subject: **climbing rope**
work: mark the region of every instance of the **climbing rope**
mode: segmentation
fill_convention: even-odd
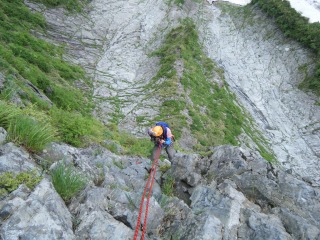
[[[140,240],[144,240],[145,233],[147,228],[147,220],[149,205],[150,198],[152,193],[152,190],[156,174],[156,170],[158,163],[159,158],[161,151],[161,144],[159,144],[150,172],[150,173],[145,186],[140,205],[139,213],[138,217],[134,236],[134,240],[137,240],[138,235],[140,227],[142,211],[143,211],[144,201],[146,194],[147,190],[149,190],[147,197],[146,207],[145,210],[144,221],[142,229],[142,234]]]

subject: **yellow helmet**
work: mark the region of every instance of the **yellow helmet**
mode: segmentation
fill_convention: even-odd
[[[162,135],[163,134],[163,130],[161,126],[156,126],[152,128],[149,132],[149,134],[155,137],[158,137]]]

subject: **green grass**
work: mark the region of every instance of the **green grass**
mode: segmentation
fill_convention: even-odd
[[[90,1],[88,0],[34,0],[35,2],[39,2],[44,4],[47,6],[52,7],[56,7],[60,6],[63,7],[72,12],[80,12],[82,11],[84,6]]]
[[[91,98],[89,93],[77,89],[74,85],[75,80],[81,81],[90,88],[91,86],[85,76],[85,72],[81,67],[68,63],[63,60],[62,56],[64,52],[62,48],[47,42],[32,35],[31,31],[41,32],[45,34],[46,23],[44,17],[37,13],[32,13],[24,4],[22,0],[0,0],[0,71],[5,73],[6,76],[11,76],[6,79],[5,85],[7,92],[14,91],[19,93],[24,100],[34,103],[39,103],[24,78],[29,81],[42,92],[47,95],[54,104],[62,109],[70,111],[70,110],[79,111],[83,113],[89,113],[93,107]],[[56,2],[60,5],[60,2],[68,3],[72,4],[79,1],[50,1],[51,3]],[[16,89],[9,89],[14,85]]]
[[[170,6],[172,6],[172,4],[175,4],[177,6],[182,7],[185,2],[185,0],[165,0],[165,3]]]
[[[250,118],[248,118],[245,124],[244,129],[246,133],[254,142],[257,146],[258,149],[257,149],[262,157],[269,162],[276,163],[276,159],[274,154],[272,150],[270,148],[268,143],[265,139],[260,132],[253,127],[253,120]]]
[[[52,125],[58,129],[59,136],[62,141],[73,145],[77,147],[82,147],[86,146],[91,143],[97,142],[101,142],[103,138],[103,133],[105,129],[102,123],[96,119],[88,115],[83,115],[78,112],[67,112],[58,108],[54,107],[49,112],[51,117]]]
[[[46,123],[42,123],[35,120],[27,116],[19,116],[12,119],[7,130],[8,134],[8,140],[16,143],[17,144],[22,145],[31,152],[39,152],[49,143],[55,140],[56,133],[54,128],[50,124]]]
[[[164,181],[161,186],[162,192],[164,194],[167,196],[173,196],[174,191],[174,187],[175,181],[174,177],[170,175],[168,175]]]
[[[122,161],[121,160],[119,161],[114,160],[112,161],[114,165],[118,167],[118,168],[122,170],[122,169],[126,168],[125,167]]]
[[[153,146],[153,143],[151,142],[149,138],[137,138],[123,131],[119,131],[119,130],[115,124],[111,124],[107,126],[107,129],[105,133],[105,138],[108,139],[112,140],[112,142],[103,145],[107,148],[112,152],[117,154],[132,155],[146,157],[150,157]],[[117,145],[119,145],[122,147],[122,151],[120,154],[117,150]]]
[[[27,172],[21,172],[17,174],[12,172],[7,172],[0,174],[0,189],[4,190],[5,191],[1,191],[0,196],[1,197],[17,189],[21,184],[25,184],[29,189],[33,190],[37,184],[41,181],[43,177],[39,175],[36,171],[31,171]]]
[[[8,139],[24,146],[29,150],[35,152],[42,150],[46,143],[57,139],[51,137],[57,135],[58,139],[75,146],[85,146],[93,142],[100,142],[104,132],[104,125],[92,117],[91,113],[94,106],[92,98],[92,85],[86,77],[85,72],[81,67],[71,64],[63,60],[64,51],[62,47],[54,45],[34,36],[31,32],[39,32],[45,35],[46,23],[44,17],[40,14],[31,12],[24,4],[22,0],[0,0],[0,71],[4,76],[4,86],[0,93],[1,105],[9,108],[2,111],[0,122],[8,132]],[[54,0],[40,2],[52,7],[59,6],[78,11],[86,1],[70,0],[64,1]],[[15,99],[21,99],[19,107],[8,104]],[[85,89],[81,89],[74,84],[80,82]],[[45,95],[50,101],[38,96],[40,94]],[[28,116],[21,117],[24,113]]]
[[[269,161],[273,161],[274,157],[266,142],[258,131],[252,127],[250,115],[238,105],[235,95],[230,91],[224,79],[224,72],[215,65],[214,62],[205,55],[199,42],[197,30],[195,25],[191,19],[184,19],[179,26],[169,32],[162,46],[150,55],[160,57],[160,68],[158,72],[151,82],[147,89],[158,89],[152,94],[156,94],[162,101],[159,114],[154,121],[164,121],[168,122],[177,140],[181,137],[183,127],[189,130],[199,143],[193,147],[195,151],[203,153],[207,152],[207,147],[225,144],[239,145],[238,137],[241,133],[245,132],[255,141],[262,156]],[[183,72],[182,77],[178,77],[175,67],[177,61],[182,62],[183,68]],[[224,84],[220,86],[213,80],[218,80]],[[179,87],[179,85],[183,87],[183,91]]]
[[[3,101],[0,101],[0,126],[6,129],[8,134],[7,139],[16,143],[22,145],[31,152],[38,152],[42,150],[47,144],[55,140],[56,134],[56,129],[49,123],[44,121],[38,121],[33,118],[32,115],[25,115],[28,111],[28,110],[23,111],[12,104],[9,104]],[[30,108],[29,112],[31,112]]]
[[[6,129],[9,127],[12,120],[13,119],[17,117],[21,112],[19,108],[18,108],[13,104],[8,104],[8,103],[4,101],[0,101],[0,126]]]
[[[299,42],[304,46],[310,49],[315,55],[315,69],[312,75],[305,78],[303,83],[299,86],[302,88],[311,90],[319,96],[320,96],[320,29],[320,22],[309,23],[307,18],[303,16],[290,6],[290,4],[288,1],[278,0],[254,0],[250,3],[253,5],[254,4],[264,11],[268,16],[272,17],[277,25],[286,36]]]
[[[86,185],[86,179],[80,174],[79,174],[73,166],[67,165],[63,163],[59,163],[51,172],[51,174],[52,182],[56,190],[65,202],[68,203],[71,201],[72,197],[76,196],[81,190],[83,190]]]
[[[174,3],[177,5],[183,5],[185,1],[186,0],[174,0]]]
[[[181,137],[181,132],[183,127],[189,128],[199,142],[198,148],[223,144],[230,143],[228,144],[238,145],[236,138],[241,132],[244,120],[241,110],[235,103],[235,98],[226,85],[221,88],[210,80],[214,78],[223,79],[223,71],[216,66],[202,51],[202,47],[199,42],[197,30],[195,25],[191,19],[184,19],[179,27],[172,30],[167,36],[163,46],[151,55],[160,57],[160,61],[161,67],[154,79],[152,84],[157,86],[160,97],[163,101],[161,108],[160,116],[156,120],[160,120],[167,121],[171,127],[177,139]],[[179,80],[174,66],[176,61],[182,61],[184,66],[182,78]],[[178,84],[182,84],[185,93],[188,92],[188,96],[192,103],[188,103],[188,100],[184,93],[179,93],[178,88]],[[182,113],[183,109],[187,111],[192,120],[191,126],[187,122],[187,116]],[[156,81],[163,78],[167,79],[158,85]]]

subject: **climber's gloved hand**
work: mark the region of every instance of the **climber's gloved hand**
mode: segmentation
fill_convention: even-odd
[[[171,138],[167,138],[166,140],[162,140],[162,148],[164,148],[170,145],[171,143]]]

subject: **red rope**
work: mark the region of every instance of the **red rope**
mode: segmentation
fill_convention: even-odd
[[[153,173],[152,180],[150,187],[150,188],[147,199],[145,214],[143,228],[141,239],[144,240],[144,236],[147,228],[147,220],[149,204],[150,199],[151,195],[154,182],[155,179],[156,169],[158,163],[158,159],[155,159],[154,162],[155,162],[155,166],[153,171],[151,172]]]
[[[144,201],[147,189],[149,188],[149,192],[148,193],[146,207],[145,211],[144,222],[142,230],[141,240],[144,240],[144,236],[146,231],[147,219],[149,205],[149,201],[151,196],[153,186],[156,172],[156,168],[158,163],[158,161],[161,151],[161,144],[159,144],[151,169],[147,182],[145,186],[140,205],[139,213],[136,226],[134,237],[134,240],[137,240],[138,235],[140,227],[142,211],[143,209]],[[150,183],[150,179],[152,179],[151,181],[151,185]]]

